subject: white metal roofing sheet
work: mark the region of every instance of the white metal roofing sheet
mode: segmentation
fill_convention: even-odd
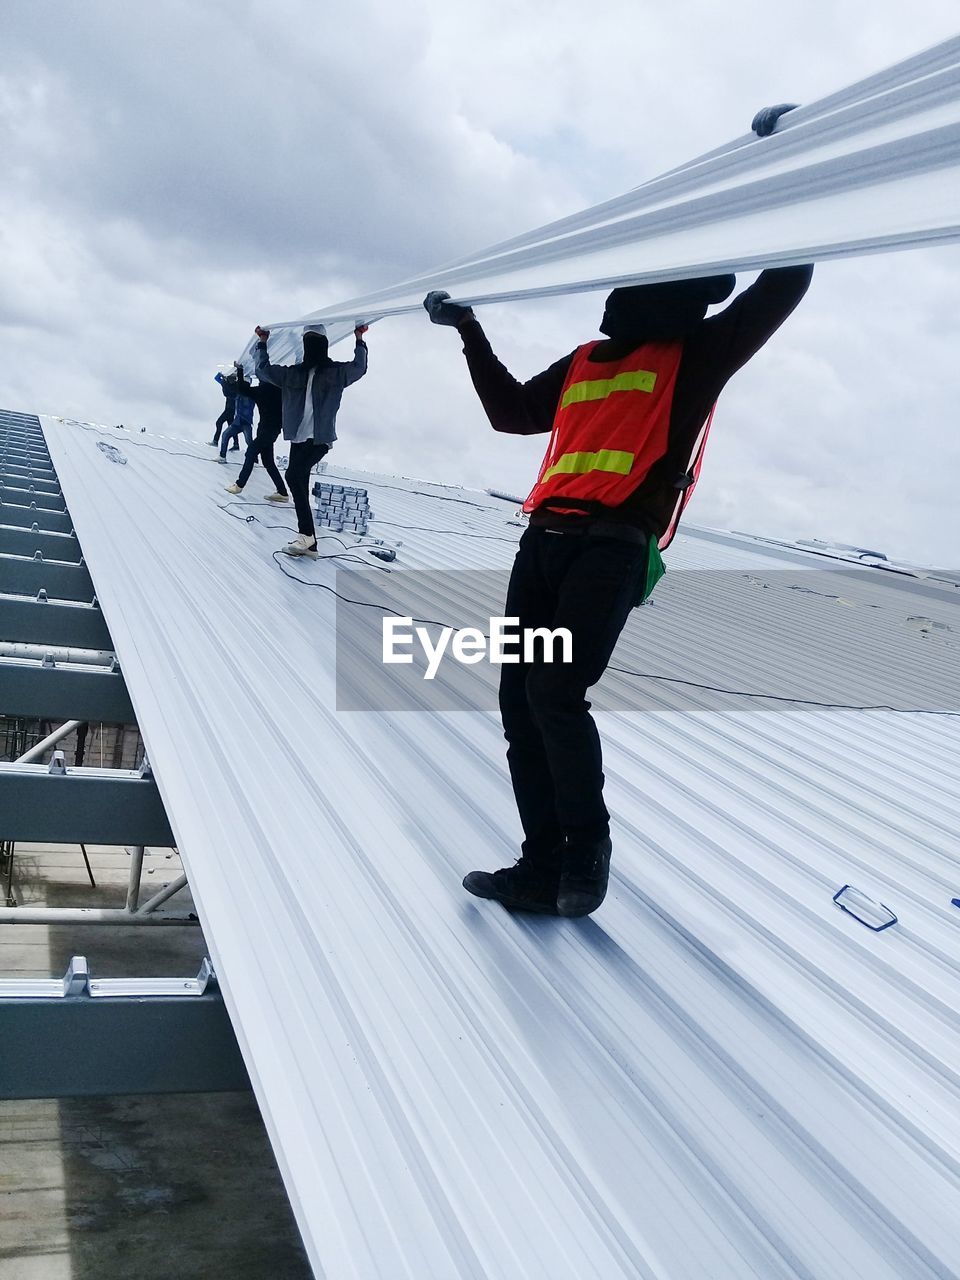
[[[872,1280],[960,1275],[960,1015],[958,1011],[960,720],[775,704],[609,673],[598,698],[615,847],[611,893],[598,914],[579,922],[514,917],[461,891],[463,873],[511,860],[519,835],[494,711],[359,713],[335,709],[334,596],[290,581],[271,558],[290,516],[250,499],[221,510],[225,469],[204,446],[103,429],[128,461],[116,466],[97,447],[99,429],[44,419],[46,437],[118,653],[261,1107],[317,1275],[336,1277],[487,1277]],[[823,559],[745,539],[693,531],[677,538],[652,606],[634,614],[613,665],[721,686],[803,692],[789,631],[801,625],[831,674],[831,638],[854,637],[890,671],[889,690],[951,709],[943,667],[957,662],[956,592],[864,569],[837,597],[790,589],[800,567]],[[370,534],[403,542],[395,569],[505,570],[518,532],[510,504],[479,494],[345,471],[332,456],[328,475],[368,486],[375,515]],[[899,924],[876,935],[830,901],[846,881],[897,910]],[[457,573],[436,574],[436,617],[458,619]],[[303,578],[335,586],[334,562],[291,566]],[[362,682],[368,657],[341,652],[341,679]],[[705,570],[736,586],[735,610],[711,593]],[[904,625],[919,614],[942,624],[936,634]],[[916,671],[904,690],[893,677],[909,661]]]
[[[459,300],[475,304],[725,271],[749,270],[956,240],[960,234],[960,37],[955,37],[894,67],[781,117],[774,135],[760,140],[751,133],[601,204],[371,294],[325,306],[303,318],[271,324],[270,359],[279,364],[297,356],[304,320],[323,321],[333,342],[349,334],[355,324],[418,309],[427,290],[446,289]],[[252,340],[242,356],[252,362]]]

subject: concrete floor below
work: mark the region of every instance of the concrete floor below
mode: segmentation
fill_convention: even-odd
[[[253,1093],[218,1093],[0,1102],[0,1280],[235,1280],[307,1280],[311,1273]],[[85,955],[94,976],[195,976],[207,949],[199,926],[167,927],[60,925],[0,925],[0,978],[61,975],[73,954]],[[57,906],[122,906],[126,892],[130,856],[122,849],[87,846],[98,887],[89,884],[79,847],[22,845],[16,851],[16,898],[23,904]],[[148,850],[144,863],[143,899],[180,874],[179,860],[168,850]],[[186,891],[171,899],[168,910],[187,911],[193,907]]]

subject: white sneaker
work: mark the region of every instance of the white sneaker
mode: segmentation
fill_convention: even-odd
[[[226,457],[222,455],[219,455],[217,461],[220,464],[226,465],[227,461]]]
[[[276,493],[266,495],[265,500],[266,501],[274,503],[285,503],[289,501],[289,495]]]
[[[315,537],[299,534],[296,539],[282,548],[283,552],[289,556],[305,556],[314,559],[318,558],[318,554]]]
[[[234,495],[238,495],[243,492],[242,488],[238,484],[234,483],[224,488],[226,492]]]

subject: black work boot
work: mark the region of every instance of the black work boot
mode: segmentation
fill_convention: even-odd
[[[612,846],[610,837],[591,843],[565,842],[562,852],[561,874],[557,900],[557,913],[565,917],[579,917],[589,914],[598,908],[606,895]]]
[[[472,871],[463,879],[463,887],[474,896],[496,900],[510,910],[557,914],[557,898],[560,876],[560,849],[548,860],[523,856],[511,867],[492,872]]]

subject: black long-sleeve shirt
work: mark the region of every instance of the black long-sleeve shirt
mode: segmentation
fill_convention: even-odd
[[[686,466],[701,429],[725,384],[766,342],[800,302],[809,287],[813,266],[768,269],[720,313],[702,321],[685,340],[672,402],[669,429],[669,466],[657,468],[656,474],[617,510],[604,513],[605,518],[618,518],[630,523],[651,524],[661,532],[675,506],[678,478]],[[459,326],[468,366],[476,391],[495,431],[526,435],[551,431],[565,380],[576,352],[572,352],[523,384],[516,380],[496,357],[479,322],[472,318]],[[622,359],[638,344],[609,339],[599,342],[589,359],[598,363]],[[551,516],[551,523],[564,523],[563,517]]]
[[[282,425],[281,411],[282,401],[282,393],[280,388],[262,379],[257,386],[251,386],[247,393],[254,401],[259,411],[259,426],[279,436]]]

